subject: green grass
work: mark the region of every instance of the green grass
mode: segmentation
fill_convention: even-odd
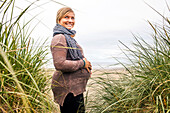
[[[129,54],[123,51],[122,51],[131,63],[131,65],[125,65],[120,62],[118,63],[122,64],[128,73],[120,73],[120,79],[116,80],[110,77],[106,78],[99,78],[95,79],[96,83],[99,88],[95,88],[97,89],[93,100],[88,100],[87,102],[91,113],[115,113],[119,112],[123,113],[166,113],[170,112],[170,104],[169,100],[170,96],[170,62],[170,37],[169,39],[170,33],[170,22],[168,18],[162,15],[158,11],[158,14],[164,19],[163,24],[153,24],[150,22],[148,22],[153,30],[152,38],[154,42],[154,46],[148,43],[140,37],[133,35],[136,41],[133,43],[135,50],[130,48],[122,43],[126,48],[129,52]],[[45,75],[45,70],[41,67],[49,61],[47,59],[46,61],[47,49],[49,49],[45,46],[45,42],[40,44],[34,42],[34,40],[29,38],[31,33],[28,28],[31,20],[21,25],[20,21],[22,17],[32,5],[33,3],[26,7],[17,17],[13,17],[13,13],[15,10],[15,0],[4,0],[0,6],[0,15],[1,19],[0,24],[0,112],[8,112],[12,113],[19,112],[45,112],[43,113],[52,112],[57,109],[49,94],[48,93],[50,89],[49,85],[50,76]],[[38,47],[35,45],[39,45]]]
[[[90,113],[169,113],[170,111],[170,53],[170,23],[169,18],[162,15],[154,9],[163,19],[163,24],[153,24],[148,21],[148,25],[149,24],[153,30],[152,38],[154,43],[152,44],[145,41],[142,37],[134,35],[135,42],[134,40],[133,45],[134,49],[129,48],[129,47],[120,41],[120,43],[128,50],[128,54],[126,51],[122,51],[125,55],[130,65],[126,65],[123,63],[117,60],[127,71],[129,73],[119,73],[121,79],[117,80],[111,77],[103,78],[99,77],[95,79],[96,83],[100,88],[96,88],[97,95],[94,95],[94,100],[88,102],[88,106],[91,110]]]
[[[15,10],[14,5],[15,7],[15,0],[6,0],[2,2],[0,8],[1,16],[0,27],[0,104],[0,112],[9,112],[13,113],[20,112],[43,112],[48,113],[46,112],[51,112],[57,109],[48,92],[50,91],[50,85],[49,80],[51,79],[49,75],[45,75],[45,70],[41,67],[49,61],[46,58],[48,48],[45,44],[46,40],[44,43],[37,42],[35,43],[33,39],[29,38],[31,33],[28,28],[29,23],[30,24],[31,20],[27,22],[22,25],[20,23],[21,18],[27,11],[33,3],[27,7],[16,17],[12,17]],[[10,16],[9,16],[8,12],[11,12]]]

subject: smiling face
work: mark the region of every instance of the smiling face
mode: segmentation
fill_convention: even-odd
[[[74,27],[75,21],[75,16],[73,12],[69,12],[67,13],[60,19],[58,23],[63,26],[70,30]]]

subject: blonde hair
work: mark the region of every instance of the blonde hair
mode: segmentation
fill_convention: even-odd
[[[74,11],[69,7],[64,7],[60,9],[59,9],[57,13],[56,19],[56,23],[60,23],[59,22],[61,19],[62,18],[68,13],[73,12],[74,14]]]

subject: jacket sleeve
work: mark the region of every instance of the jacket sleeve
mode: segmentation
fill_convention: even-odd
[[[51,50],[53,58],[53,62],[56,69],[59,70],[63,71],[64,72],[72,72],[77,70],[81,68],[83,68],[84,63],[83,60],[78,60],[74,61],[72,60],[68,60],[66,59],[67,55],[67,45],[66,40],[64,35],[60,34],[59,35],[55,35],[52,40],[51,45]]]

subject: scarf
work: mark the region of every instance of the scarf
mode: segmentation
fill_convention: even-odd
[[[56,25],[53,30],[53,36],[55,36],[57,34],[63,34],[65,37],[67,44],[68,48],[69,47],[68,51],[72,59],[72,60],[76,60],[83,59],[83,58],[82,54],[80,50],[77,46],[77,43],[75,39],[70,36],[71,35],[75,35],[76,33],[76,31],[72,30],[70,30],[59,24],[56,24]]]

